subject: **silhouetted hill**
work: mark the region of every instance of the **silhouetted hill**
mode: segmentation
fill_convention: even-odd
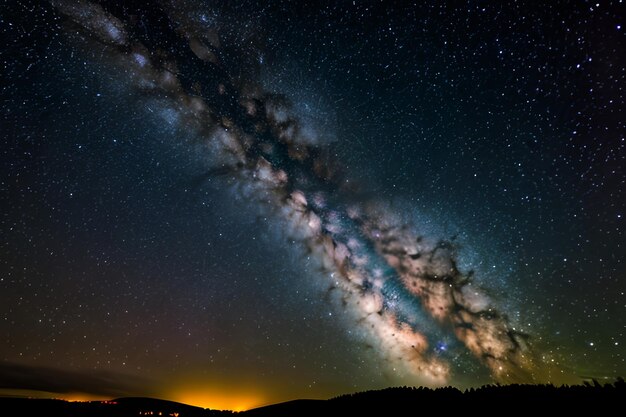
[[[148,398],[124,398],[108,401],[70,402],[62,400],[17,398],[0,398],[0,416],[9,415],[8,410],[15,410],[12,415],[40,417],[135,417],[139,416],[160,417],[199,417],[230,416],[234,413],[228,411],[210,410],[170,401]]]
[[[322,400],[300,399],[257,408],[241,413],[245,415],[245,417],[263,417],[267,416],[278,417],[289,417],[305,415],[314,415],[318,416],[329,409],[328,404],[328,400]]]
[[[138,416],[163,417],[205,417],[238,415],[244,417],[298,417],[332,415],[356,415],[411,416],[425,410],[433,410],[444,413],[476,411],[484,411],[492,413],[523,413],[553,410],[563,413],[580,413],[589,409],[596,415],[600,410],[621,409],[626,397],[626,383],[619,377],[615,383],[602,385],[596,381],[584,385],[556,387],[552,385],[490,385],[464,391],[449,387],[435,389],[402,387],[344,395],[327,400],[298,400],[266,406],[239,413],[211,410],[170,401],[147,398],[122,398],[110,401],[72,402],[57,400],[14,398],[0,398],[0,415],[8,415],[11,409],[13,415],[68,417],[134,417]]]

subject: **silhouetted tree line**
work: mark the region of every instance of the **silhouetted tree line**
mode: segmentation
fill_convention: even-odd
[[[244,414],[256,417],[293,417],[335,415],[388,416],[413,416],[434,411],[439,413],[464,412],[511,413],[553,410],[561,413],[574,413],[578,415],[588,409],[595,415],[601,410],[622,409],[626,396],[626,384],[621,377],[612,383],[601,384],[596,380],[579,385],[570,385],[555,386],[550,384],[536,385],[487,385],[477,388],[470,388],[463,391],[453,387],[445,387],[433,389],[422,387],[401,387],[361,392],[339,396],[325,401],[297,401],[249,411]]]
[[[425,387],[396,387],[342,395],[328,400],[330,402],[367,402],[383,400],[399,401],[452,399],[457,400],[463,399],[468,400],[477,399],[511,397],[547,397],[555,399],[566,399],[571,397],[586,398],[608,397],[626,394],[626,383],[623,378],[619,377],[611,383],[600,384],[595,378],[592,382],[584,381],[582,385],[566,385],[556,386],[552,384],[513,384],[505,385],[495,384],[486,385],[476,388],[469,388],[463,391],[451,386],[432,389]]]

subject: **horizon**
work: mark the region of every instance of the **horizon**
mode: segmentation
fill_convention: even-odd
[[[68,393],[68,395],[59,397],[38,396],[41,392],[33,391],[37,396],[30,396],[25,393],[21,395],[13,395],[0,393],[0,398],[8,398],[54,400],[64,401],[70,403],[89,403],[94,402],[105,403],[110,402],[114,403],[118,400],[129,399],[140,399],[172,402],[190,406],[197,407],[208,410],[241,412],[281,404],[302,400],[307,400],[326,401],[337,398],[367,393],[401,389],[417,390],[419,391],[424,390],[436,391],[441,389],[445,390],[454,389],[462,393],[470,393],[472,389],[485,389],[491,387],[524,386],[550,386],[558,389],[564,387],[583,387],[589,389],[593,386],[580,383],[571,385],[563,384],[559,386],[550,383],[540,384],[519,384],[515,383],[507,384],[499,384],[495,383],[474,387],[460,388],[448,385],[448,386],[431,387],[423,386],[407,386],[387,387],[378,389],[345,393],[326,398],[298,398],[286,399],[279,402],[274,402],[254,405],[247,407],[223,408],[212,406],[208,406],[165,398],[153,397],[130,397],[106,398]],[[618,377],[610,381],[603,381],[607,384],[614,384],[620,381],[624,382],[622,377]],[[217,402],[224,402],[223,397],[217,400]],[[593,378],[594,384],[599,381]]]

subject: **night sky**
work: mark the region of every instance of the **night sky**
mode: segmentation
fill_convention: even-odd
[[[213,408],[241,409],[294,398],[324,398],[355,391],[401,385],[474,386],[489,383],[579,383],[584,378],[626,377],[626,189],[626,8],[621,1],[420,2],[340,1],[289,2],[158,0],[141,2],[56,0],[49,2],[12,0],[0,5],[0,159],[0,393],[78,399],[138,395],[165,398]]]

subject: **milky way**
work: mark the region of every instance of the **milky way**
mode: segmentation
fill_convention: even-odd
[[[342,305],[353,326],[365,335],[368,342],[391,367],[403,370],[430,384],[447,384],[453,372],[452,358],[438,340],[453,336],[487,367],[496,381],[531,381],[544,378],[547,371],[539,371],[531,336],[516,330],[507,315],[474,279],[474,272],[462,270],[458,260],[458,245],[452,237],[420,236],[414,225],[405,223],[392,206],[365,192],[362,184],[352,178],[339,159],[329,151],[317,133],[297,117],[289,100],[275,92],[267,91],[257,79],[260,51],[254,43],[256,33],[210,22],[189,10],[169,6],[136,9],[85,2],[53,1],[53,5],[64,16],[69,38],[101,51],[103,61],[128,78],[130,88],[142,95],[146,112],[157,113],[165,120],[201,138],[198,150],[206,162],[206,177],[222,177],[230,180],[238,198],[261,206],[282,222],[287,237],[299,242],[311,258],[315,259],[323,269],[318,278],[327,289],[330,301]]]

